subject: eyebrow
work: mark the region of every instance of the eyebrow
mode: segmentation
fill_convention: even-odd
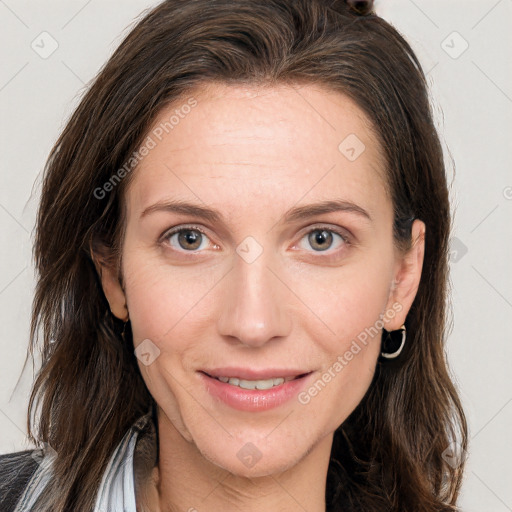
[[[306,219],[317,215],[341,211],[344,212],[354,213],[364,218],[369,221],[372,221],[370,214],[362,207],[350,201],[342,200],[329,200],[297,207],[293,207],[286,212],[283,217],[284,222],[290,223]],[[194,216],[213,223],[223,223],[223,215],[218,211],[209,207],[180,200],[162,200],[144,209],[140,217],[144,217],[151,213],[161,211]]]

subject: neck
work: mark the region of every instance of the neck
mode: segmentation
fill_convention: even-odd
[[[247,512],[261,512],[271,510],[286,512],[305,510],[309,512],[325,512],[326,477],[332,442],[332,435],[323,438],[301,459],[290,467],[278,473],[250,478],[233,474],[209,461],[199,452],[194,444],[184,439],[174,427],[165,414],[160,411],[158,423],[159,439],[159,464],[154,469],[143,495],[144,505],[136,508],[145,512],[172,512],[176,511],[199,512],[224,512],[228,510],[243,510]],[[137,502],[142,501],[142,497],[138,497]]]

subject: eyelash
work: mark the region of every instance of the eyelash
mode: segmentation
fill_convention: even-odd
[[[318,231],[325,231],[336,234],[342,239],[342,246],[332,254],[331,249],[327,249],[324,251],[311,251],[323,256],[327,259],[331,257],[336,257],[339,251],[343,250],[343,246],[349,246],[353,244],[349,236],[343,231],[324,225],[317,225],[310,228],[300,239],[301,240],[313,232]],[[206,237],[209,238],[206,232],[201,227],[194,225],[185,225],[177,228],[173,228],[170,230],[165,232],[160,239],[161,243],[168,245],[166,243],[173,235],[188,231],[197,231]],[[194,254],[201,252],[196,250],[192,251],[180,250],[176,250],[176,252]]]

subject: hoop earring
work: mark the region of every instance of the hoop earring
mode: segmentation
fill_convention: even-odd
[[[385,335],[383,338],[381,348],[381,356],[387,359],[392,359],[398,357],[402,351],[405,344],[406,338],[406,328],[404,323],[399,329],[392,331],[386,331],[384,328]]]

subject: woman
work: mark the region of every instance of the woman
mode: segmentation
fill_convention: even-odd
[[[3,510],[72,511],[173,510],[454,511],[462,479],[467,438],[466,420],[444,356],[447,263],[450,211],[442,152],[432,119],[424,75],[413,51],[396,30],[372,12],[371,3],[318,0],[169,0],[156,7],[139,22],[104,67],[68,123],[48,159],[36,229],[35,254],[39,276],[33,310],[31,353],[41,330],[44,361],[31,395],[28,419],[30,438],[46,449],[13,453],[2,458]],[[40,400],[39,425],[34,431],[30,421]]]

